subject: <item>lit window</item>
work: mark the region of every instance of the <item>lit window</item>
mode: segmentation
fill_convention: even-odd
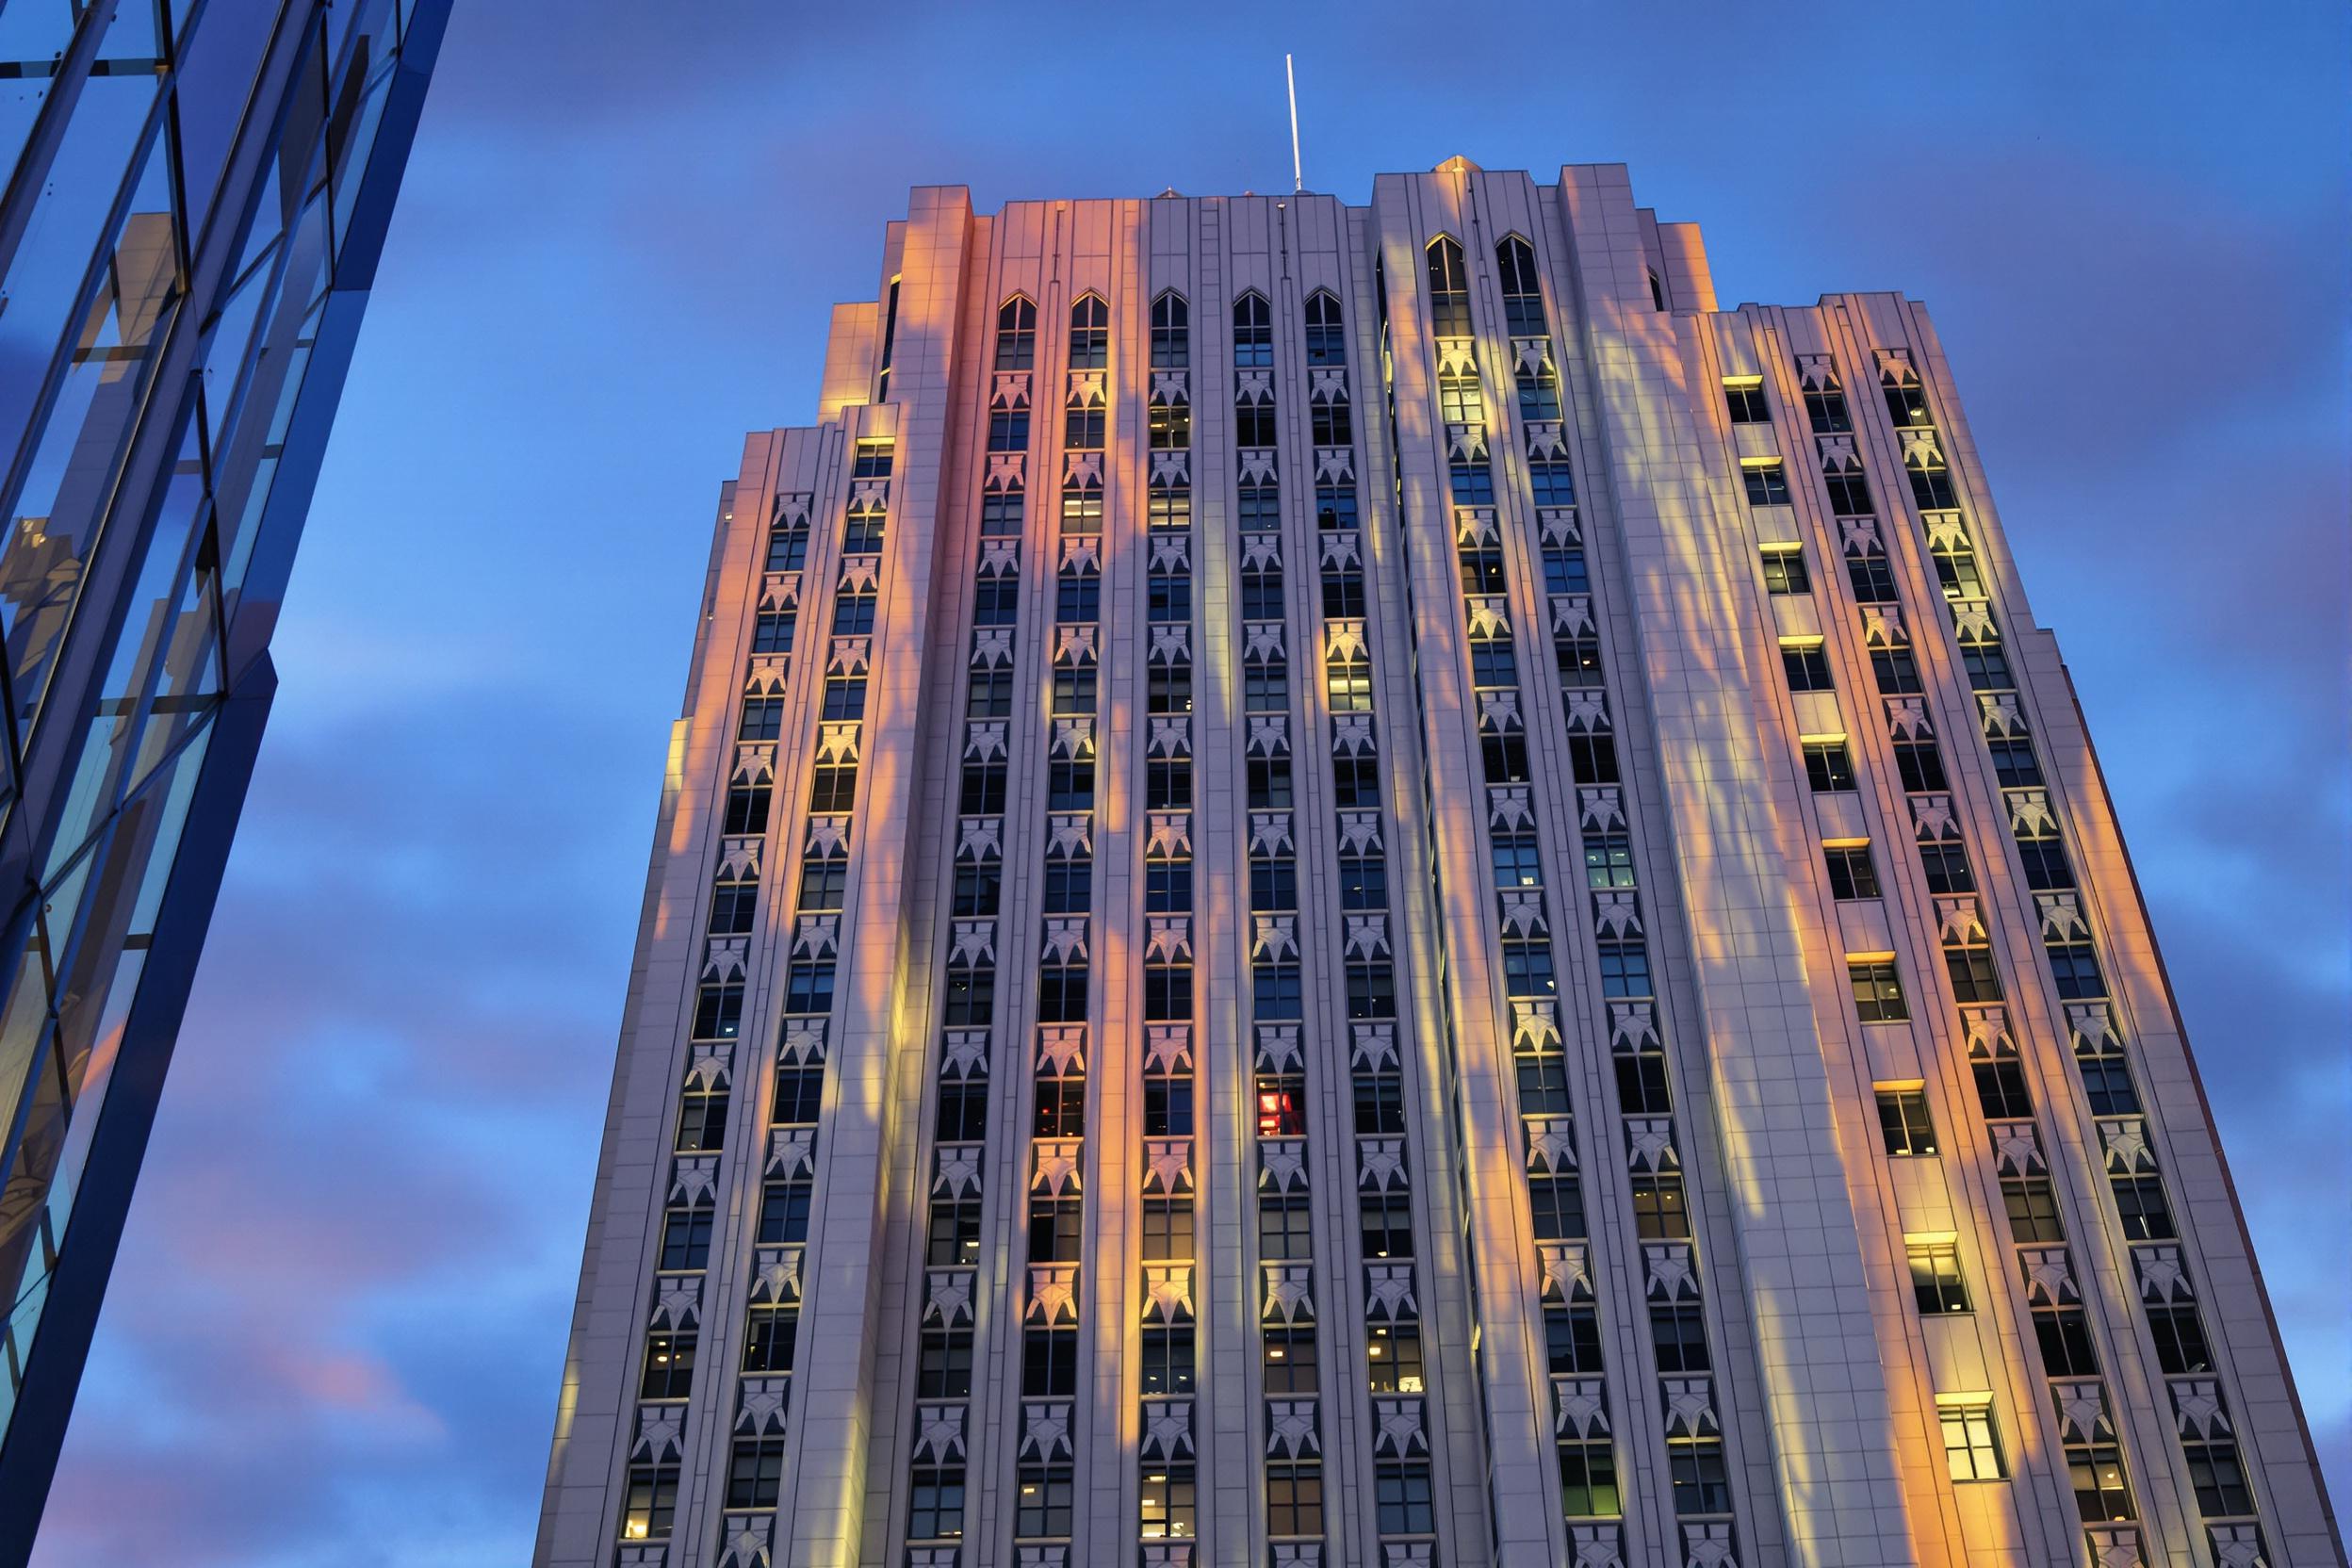
[[[1971,1308],[1955,1244],[1948,1242],[1906,1242],[1906,1250],[1917,1307],[1922,1315],[1968,1314]]]
[[[1950,1478],[1956,1482],[2001,1479],[2007,1474],[1988,1402],[1940,1403],[1939,1416]]]

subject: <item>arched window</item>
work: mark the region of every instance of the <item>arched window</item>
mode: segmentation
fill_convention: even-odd
[[[1252,289],[1239,297],[1233,307],[1233,365],[1237,368],[1270,367],[1272,360],[1272,340],[1270,310],[1265,297]]]
[[[1000,306],[994,366],[999,370],[1028,369],[1034,365],[1036,319],[1036,306],[1028,298],[1016,295]]]
[[[1532,249],[1523,237],[1511,234],[1497,246],[1497,258],[1508,332],[1513,338],[1549,335],[1543,306],[1541,286]]]
[[[1464,256],[1462,247],[1449,237],[1440,236],[1426,247],[1432,331],[1437,337],[1468,337],[1472,333]]]
[[[1340,305],[1335,296],[1327,290],[1318,290],[1309,296],[1305,308],[1306,330],[1305,336],[1307,357],[1310,365],[1338,366],[1347,363],[1346,346]]]
[[[1102,368],[1107,365],[1109,314],[1105,303],[1099,296],[1089,293],[1081,297],[1071,307],[1068,368],[1072,369]]]
[[[1155,298],[1152,309],[1152,365],[1153,368],[1178,368],[1189,366],[1188,303],[1182,294],[1168,290]]]

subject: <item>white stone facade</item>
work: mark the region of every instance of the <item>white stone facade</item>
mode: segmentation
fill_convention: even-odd
[[[2055,645],[2028,610],[1925,312],[1893,294],[1718,312],[1697,232],[1639,209],[1621,168],[1570,167],[1552,184],[1455,162],[1378,181],[1368,207],[1315,197],[1020,203],[977,216],[961,189],[922,188],[888,236],[879,301],[836,309],[819,426],[755,434],[722,498],[701,630],[662,802],[536,1558],[548,1568],[1151,1565],[2266,1564],[2342,1562],[2308,1438],[2123,849]]]

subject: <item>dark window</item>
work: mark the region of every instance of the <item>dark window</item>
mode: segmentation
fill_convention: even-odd
[[[1834,690],[1834,682],[1824,647],[1821,644],[1800,645],[1783,644],[1781,649],[1787,679],[1792,692],[1818,692]]]
[[[1920,861],[1930,891],[1940,894],[1953,894],[1974,891],[1974,884],[1965,849],[1960,843],[1921,843],[1919,848]]]
[[[2127,1065],[2120,1055],[2078,1056],[2077,1061],[2086,1096],[2095,1116],[2104,1117],[2136,1115],[2142,1108]]]
[[[2161,1368],[2167,1376],[2212,1371],[2211,1355],[2197,1311],[2194,1305],[2149,1306],[2146,1315]]]
[[[1579,1238],[1587,1233],[1579,1183],[1574,1176],[1530,1176],[1527,1181],[1532,1219],[1532,1234],[1539,1240]]]
[[[705,984],[699,988],[691,1037],[699,1040],[732,1040],[739,1034],[744,988],[739,984]]]
[[[2019,859],[2029,888],[2038,890],[2072,888],[2075,881],[2062,841],[2053,837],[2043,839],[2021,839],[2017,841]]]
[[[2133,1518],[2135,1509],[2123,1469],[2118,1446],[2109,1443],[2066,1446],[2065,1452],[2081,1519],[2088,1524]]]
[[[1044,1138],[1079,1136],[1083,1135],[1086,1082],[1081,1077],[1070,1077],[1041,1078],[1036,1082],[1032,1119],[1033,1136]]]
[[[715,1217],[713,1208],[700,1207],[671,1207],[665,1216],[659,1269],[668,1271],[698,1270],[706,1267]]]
[[[1358,1136],[1401,1134],[1406,1126],[1401,1079],[1394,1074],[1362,1073],[1353,1078],[1353,1128]]]
[[[1544,1329],[1548,1372],[1555,1374],[1593,1373],[1603,1370],[1602,1353],[1595,1308],[1573,1305],[1565,1308],[1554,1307],[1544,1311]]]
[[[752,1305],[747,1314],[743,1364],[745,1373],[768,1373],[788,1372],[793,1370],[798,1312],[797,1306]]]
[[[830,961],[795,963],[788,971],[784,1011],[789,1014],[829,1013],[832,1006],[836,969]]]
[[[796,1125],[812,1124],[817,1121],[822,1100],[824,1076],[822,1067],[778,1067],[775,1076],[775,1093],[771,1115],[772,1123],[777,1125]]]
[[[2081,1000],[2105,996],[2106,989],[2093,949],[2086,943],[2050,944],[2045,950],[2058,994],[2068,1000]]]
[[[1523,1054],[1515,1057],[1519,1109],[1522,1116],[1555,1115],[1570,1111],[1570,1098],[1562,1059],[1557,1055]]]
[[[1091,882],[1091,861],[1050,861],[1044,869],[1043,910],[1047,913],[1085,912],[1090,908]]]
[[[1702,1310],[1697,1302],[1668,1303],[1651,1307],[1651,1324],[1658,1368],[1661,1373],[1690,1373],[1708,1370],[1711,1364]]]
[[[1938,749],[1933,742],[1898,742],[1893,743],[1892,749],[1903,789],[1908,792],[1938,792],[1946,790],[1949,785]]]
[[[1466,337],[1472,335],[1467,280],[1462,248],[1449,237],[1440,236],[1427,246],[1427,266],[1432,335],[1439,337]],[[1383,1527],[1381,1533],[1393,1533]]]
[[[1187,1395],[1194,1391],[1196,1361],[1195,1335],[1190,1326],[1154,1325],[1142,1330],[1140,1347],[1141,1354],[1140,1391],[1143,1396]]]
[[[1850,750],[1843,741],[1805,743],[1803,750],[1809,786],[1814,792],[1837,792],[1854,791],[1857,786]]]
[[[2005,788],[2039,786],[2045,781],[2031,741],[2011,738],[1990,740],[1985,743],[2001,785]]]
[[[1192,891],[1192,865],[1188,861],[1152,863],[1146,867],[1146,909],[1154,912],[1188,911],[1193,907]]]
[[[681,1152],[715,1151],[724,1148],[726,1125],[730,1097],[725,1087],[690,1087],[682,1094],[675,1147]]]
[[[963,1467],[915,1465],[910,1470],[907,1534],[910,1540],[956,1539],[962,1536],[965,1490]]]
[[[1645,948],[1641,942],[1603,942],[1596,943],[1604,995],[1614,998],[1651,996],[1655,990]]]
[[[1852,426],[1850,415],[1841,392],[1833,390],[1812,390],[1805,394],[1810,430],[1818,433],[1836,433],[1851,432]]]
[[[1352,910],[1380,909],[1387,906],[1385,862],[1381,857],[1344,857],[1338,861],[1343,908]]]
[[[1748,503],[1755,506],[1788,505],[1790,498],[1784,469],[1780,464],[1744,466],[1741,471]]]
[[[1142,1257],[1153,1261],[1191,1259],[1195,1254],[1195,1231],[1194,1211],[1189,1200],[1146,1199],[1143,1205]]]
[[[2083,1311],[2075,1307],[2055,1308],[2035,1308],[2032,1314],[2036,1341],[2048,1376],[2054,1378],[2098,1376],[2100,1365]]]
[[[1658,1052],[1618,1053],[1612,1060],[1621,1113],[1628,1115],[1667,1114],[1673,1109],[1669,1077],[1664,1056]]]
[[[1833,514],[1840,516],[1862,516],[1873,513],[1872,499],[1865,476],[1858,470],[1825,471],[1824,479]]]
[[[1026,450],[1029,443],[1030,422],[1029,410],[1000,408],[991,412],[988,442],[988,449],[999,452]]]
[[[1070,368],[1101,368],[1106,367],[1109,315],[1105,302],[1098,296],[1089,293],[1081,297],[1071,307],[1068,362]]]
[[[2001,1180],[2004,1206],[2010,1224],[2013,1240],[2020,1245],[2062,1241],[2066,1237],[2053,1192],[2046,1177],[2009,1177]]]
[[[1762,385],[1758,383],[1724,384],[1724,395],[1730,419],[1734,423],[1769,423],[1771,416]]]
[[[2012,1059],[1975,1062],[1972,1071],[1983,1115],[1989,1120],[2013,1119],[2030,1117],[2033,1113],[2032,1097],[2019,1064]]]
[[[1404,1195],[1395,1193],[1363,1198],[1361,1207],[1363,1255],[1367,1259],[1413,1256],[1414,1251],[1411,1222],[1410,1200]]]
[[[1538,841],[1534,835],[1496,833],[1491,840],[1491,853],[1497,888],[1537,887],[1544,884]]]
[[[1259,1200],[1259,1255],[1268,1261],[1301,1260],[1313,1258],[1312,1215],[1305,1194],[1292,1194],[1280,1197],[1262,1197]]]
[[[935,1137],[941,1142],[976,1142],[985,1138],[988,1086],[983,1081],[955,1081],[940,1084],[935,1123]]]
[[[1924,688],[1913,653],[1907,648],[1882,648],[1872,650],[1870,656],[1876,687],[1882,694],[1919,694]]]
[[[919,1356],[916,1397],[927,1399],[965,1398],[970,1395],[972,1354],[971,1339],[968,1331],[924,1330]]]
[[[1070,1534],[1074,1502],[1074,1489],[1070,1466],[1022,1466],[1019,1477],[1016,1505],[1015,1534],[1021,1538],[1066,1537]]]
[[[1622,1508],[1611,1444],[1606,1439],[1560,1442],[1558,1448],[1563,1515],[1570,1517],[1616,1516]]]
[[[1511,336],[1523,338],[1545,336],[1548,331],[1542,304],[1540,278],[1532,250],[1526,240],[1516,235],[1506,237],[1496,248],[1497,271],[1503,295],[1507,332]]]
[[[1944,952],[1948,974],[1956,1001],[1964,1004],[2000,1001],[2004,993],[1989,948],[1952,948]]]
[[[2013,688],[2016,683],[2000,646],[1990,644],[1973,644],[1961,646],[1961,660],[1971,687],[1977,690],[2003,690]]]
[[[1691,1443],[1669,1442],[1668,1456],[1675,1511],[1678,1515],[1728,1513],[1732,1509],[1721,1440],[1709,1439]]]
[[[798,895],[798,907],[803,910],[836,910],[842,906],[848,881],[849,867],[845,859],[812,859],[804,861]]]
[[[2255,1511],[2252,1495],[2235,1443],[2226,1439],[2193,1441],[2184,1439],[2181,1446],[2184,1462],[2197,1497],[2200,1513],[2208,1517],[2249,1514]]]
[[[933,1200],[928,1217],[926,1261],[933,1267],[977,1264],[980,1254],[981,1203],[977,1197],[961,1200],[942,1199]]]
[[[2115,1178],[2112,1183],[2119,1220],[2126,1237],[2133,1241],[2171,1239],[2177,1233],[2160,1180],[2152,1175]]]
[[[1293,1020],[1303,1017],[1300,969],[1296,965],[1260,964],[1251,970],[1253,1015],[1259,1021]]]
[[[1430,1476],[1427,1462],[1381,1463],[1376,1469],[1376,1518],[1378,1530],[1381,1536],[1433,1533],[1435,1526]]]
[[[1272,337],[1269,307],[1265,298],[1253,290],[1241,295],[1233,307],[1233,362],[1236,368],[1270,367],[1272,363]]]
[[[1144,1079],[1144,1132],[1147,1136],[1168,1137],[1192,1135],[1194,1122],[1193,1080],[1187,1076],[1152,1075]]]
[[[1858,601],[1866,603],[1896,603],[1900,597],[1887,558],[1879,554],[1848,557],[1846,564],[1852,591]]]
[[[1027,1257],[1030,1264],[1074,1263],[1079,1259],[1082,1241],[1080,1202],[1075,1197],[1068,1199],[1034,1198],[1029,1206]]]
[[[1850,984],[1861,1021],[1865,1022],[1906,1021],[1908,1015],[1896,966],[1891,959],[1880,960],[1848,961]]]
[[[764,786],[736,786],[729,789],[726,806],[724,831],[729,835],[759,835],[765,833],[772,792]]]
[[[1152,366],[1156,368],[1178,368],[1189,366],[1188,304],[1184,296],[1166,291],[1154,300],[1152,309]]]
[[[1000,306],[994,368],[998,369],[1024,369],[1033,367],[1036,311],[1034,302],[1017,295]]]
[[[1827,874],[1834,898],[1840,901],[1872,899],[1881,895],[1869,845],[1828,845],[1824,851]]]

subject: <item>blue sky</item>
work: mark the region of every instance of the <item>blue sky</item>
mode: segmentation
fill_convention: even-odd
[[[874,294],[882,229],[912,184],[967,183],[984,209],[1009,198],[1280,189],[1288,174],[1281,55],[1296,50],[1309,187],[1365,200],[1373,174],[1464,155],[1492,169],[1622,160],[1645,204],[1705,225],[1722,299],[1804,302],[1831,288],[1901,288],[1933,306],[2040,616],[2058,631],[2093,725],[2339,1502],[2352,1502],[2352,1336],[2346,1322],[2352,797],[2346,761],[2348,14],[2328,0],[2216,11],[2188,5],[1271,7],[867,7],[459,0],[276,645],[284,682],[36,1560],[41,1566],[502,1568],[528,1559],[669,721],[677,714],[717,482],[735,471],[742,433],[809,417],[828,302]]]

